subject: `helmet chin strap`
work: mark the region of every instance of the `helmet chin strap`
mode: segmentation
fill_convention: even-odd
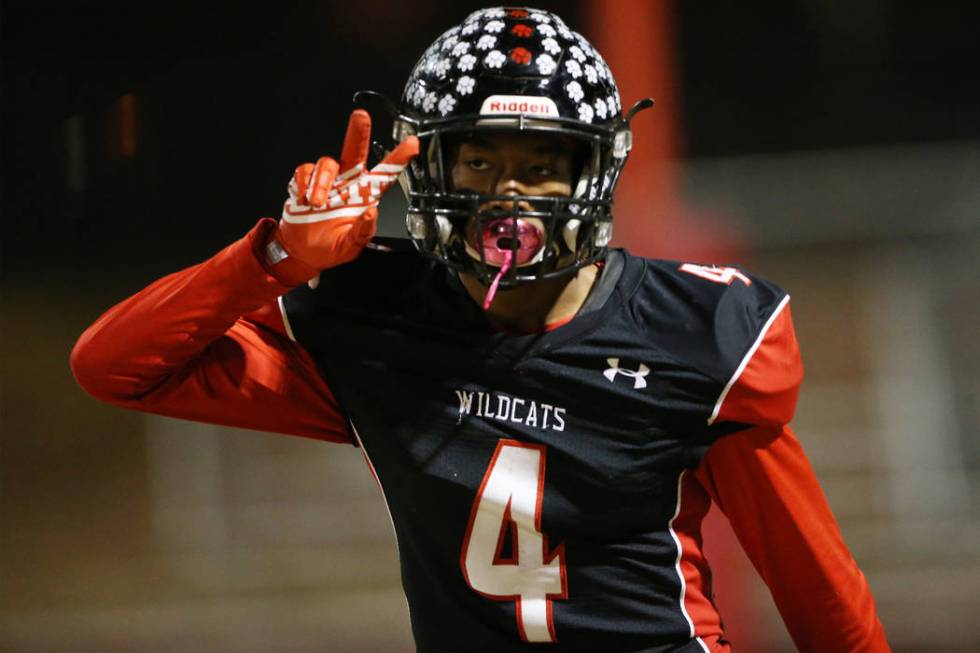
[[[498,272],[491,284],[486,295],[483,305],[483,310],[488,311],[497,291],[500,282],[502,278],[510,268],[513,256],[511,251],[505,250],[503,253],[504,259]]]

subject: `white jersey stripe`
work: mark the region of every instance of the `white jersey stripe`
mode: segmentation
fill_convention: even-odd
[[[675,543],[677,548],[677,555],[675,561],[675,569],[677,573],[680,585],[679,604],[680,609],[689,626],[691,638],[695,637],[695,631],[693,623],[688,613],[684,604],[686,593],[686,583],[680,565],[682,557],[682,545],[673,527],[674,523],[680,512],[681,506],[681,488],[683,479],[687,470],[683,470],[678,477],[677,486],[677,495],[675,511],[668,525],[669,532]]]
[[[390,507],[380,478],[376,470],[353,422],[348,420],[355,439],[374,477],[381,492],[387,513],[393,530],[396,547],[399,553],[399,560],[401,559],[400,548],[398,537]],[[411,608],[408,602],[407,594],[405,596],[406,608],[411,614]]]
[[[366,449],[353,422],[349,421],[351,430],[364,457],[376,481],[381,492],[388,515],[394,532],[395,538],[396,548],[399,548],[398,537],[390,507],[381,481]]]
[[[677,555],[675,561],[675,570],[678,576],[680,587],[680,591],[678,601],[680,610],[689,626],[690,637],[697,641],[705,653],[710,653],[706,644],[696,633],[695,627],[685,605],[686,595],[686,584],[681,567],[681,562],[683,555],[683,548],[678,536],[674,528],[674,523],[681,511],[682,497],[681,493],[683,480],[687,470],[683,470],[678,477],[677,486],[677,495],[675,511],[668,525],[669,532],[674,541],[677,548]]]
[[[277,299],[277,303],[279,307],[285,330],[287,335],[292,341],[296,342],[296,339],[292,330],[282,294]]]

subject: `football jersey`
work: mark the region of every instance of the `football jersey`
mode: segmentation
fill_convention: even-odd
[[[584,309],[569,323],[544,333],[514,334],[495,330],[451,270],[394,244],[366,250],[357,261],[322,273],[317,289],[301,286],[280,298],[288,334],[312,355],[381,484],[395,530],[414,635],[420,651],[517,651],[534,642],[551,651],[703,651],[685,604],[686,594],[707,591],[685,583],[677,521],[684,473],[697,467],[711,444],[756,423],[789,421],[798,378],[777,408],[718,414],[727,392],[789,297],[777,285],[739,270],[644,259],[613,249]]]

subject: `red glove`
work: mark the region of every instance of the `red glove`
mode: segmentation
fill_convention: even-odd
[[[353,261],[376,233],[377,207],[380,197],[396,180],[407,164],[418,152],[418,139],[413,136],[406,138],[376,166],[369,171],[365,171],[371,131],[371,121],[368,112],[358,109],[351,114],[339,164],[331,157],[321,157],[316,164],[306,163],[297,168],[289,184],[289,194],[275,235],[266,248],[267,260],[273,273],[284,285],[293,286],[308,280],[315,287],[319,271]]]

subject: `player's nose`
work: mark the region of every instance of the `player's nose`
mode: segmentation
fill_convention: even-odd
[[[516,198],[512,200],[502,199],[497,199],[486,202],[480,208],[484,210],[513,211],[534,211],[533,207],[527,200],[517,200]]]
[[[494,181],[494,193],[498,195],[517,194],[528,194],[528,184],[520,166],[511,164],[506,162],[498,169],[498,174]]]
[[[503,174],[496,182],[493,189],[493,194],[499,196],[514,196],[514,200],[498,199],[488,202],[486,208],[505,211],[522,210],[530,211],[534,209],[527,201],[515,199],[516,197],[530,194],[527,187],[516,175],[510,174]]]

